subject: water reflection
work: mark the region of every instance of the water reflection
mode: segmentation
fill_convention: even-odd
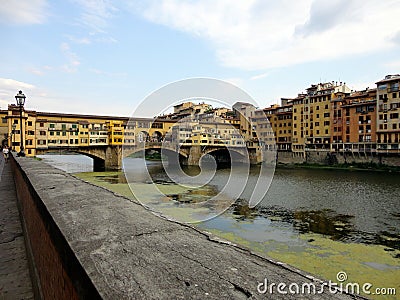
[[[108,175],[97,175],[95,176],[96,178],[109,183],[114,184],[126,184],[127,182],[125,175],[122,173],[118,173],[120,174]]]
[[[386,231],[379,231],[375,233],[366,232],[355,228],[353,215],[349,215],[339,214],[330,209],[316,210],[298,210],[292,211],[282,207],[270,206],[272,207],[261,207],[251,208],[241,199],[233,205],[231,209],[227,212],[238,222],[242,221],[254,223],[253,226],[257,226],[254,221],[261,217],[267,219],[272,223],[281,224],[278,226],[283,227],[282,222],[290,225],[294,231],[300,234],[313,233],[324,235],[334,240],[345,242],[356,242],[360,243],[381,245],[400,250],[400,234]],[[260,225],[265,227],[265,224]],[[390,251],[390,249],[385,250]]]

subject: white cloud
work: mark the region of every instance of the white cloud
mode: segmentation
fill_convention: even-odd
[[[74,0],[74,2],[80,6],[82,10],[80,22],[85,26],[88,27],[96,33],[104,33],[105,29],[108,25],[108,20],[112,18],[117,9],[112,3],[112,1],[106,0]]]
[[[6,91],[22,89],[34,89],[35,87],[34,85],[27,83],[19,81],[12,79],[4,78],[0,78],[0,87],[1,91]]]
[[[364,90],[367,88],[371,89],[376,88],[376,86],[375,82],[376,82],[384,78],[377,78],[369,81],[356,81],[349,84],[350,89],[351,89],[354,91],[359,91]]]
[[[134,7],[143,17],[152,22],[170,27],[210,41],[214,46],[217,57],[222,65],[247,70],[261,70],[309,62],[336,58],[344,56],[371,52],[385,49],[396,46],[393,38],[399,28],[400,0],[374,0],[354,1],[335,0],[329,1],[322,0],[276,1],[257,0],[239,1],[222,0],[218,1],[206,0],[190,1],[170,0],[154,1],[141,2]]]
[[[264,73],[252,76],[251,78],[250,76],[250,80],[256,80],[264,78],[268,76],[270,74],[267,72],[265,73]]]
[[[392,70],[392,72],[399,72],[400,70],[400,60],[394,60],[389,62],[388,62],[384,64],[384,68],[385,67],[390,70]],[[396,70],[398,71],[395,71]]]
[[[125,72],[110,72],[101,70],[94,68],[90,69],[90,71],[94,73],[99,75],[103,75],[113,77],[121,77],[129,75]]]
[[[83,44],[87,45],[91,44],[91,40],[90,39],[86,37],[82,37],[80,38],[70,35],[67,36],[70,41],[77,44]]]
[[[45,75],[46,73],[47,72],[52,70],[53,68],[49,66],[42,66],[40,67],[32,67],[28,68],[28,72],[29,72],[36,75],[41,76]]]
[[[30,0],[26,1],[16,0],[7,0],[1,2],[0,9],[0,22],[8,24],[23,24],[21,25],[30,24],[39,24],[44,22],[47,16],[47,4],[46,0]]]
[[[36,88],[34,85],[12,79],[6,78],[0,78],[0,108],[2,109],[6,109],[9,103],[10,104],[15,104],[15,95],[18,93],[19,89],[23,91],[25,95],[32,93]]]
[[[62,66],[63,71],[64,71],[68,73],[73,73],[77,71],[79,64],[80,66],[80,61],[76,53],[72,52],[68,43],[64,42],[63,42],[60,47],[61,50],[65,57],[67,58],[68,62]]]
[[[243,87],[244,84],[244,80],[241,78],[234,77],[230,78],[225,78],[220,80],[222,80],[230,83],[238,87]]]

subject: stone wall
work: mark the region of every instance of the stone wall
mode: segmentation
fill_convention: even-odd
[[[24,171],[14,159],[11,159],[12,164],[20,213],[27,242],[28,255],[30,259],[31,269],[34,270],[35,282],[38,293],[43,299],[79,299],[89,295],[94,296],[98,295],[79,262],[76,258],[68,243],[52,217],[46,206],[41,200]],[[48,176],[55,175],[50,172]]]
[[[278,151],[277,156],[277,160],[278,164],[300,164],[304,163],[315,164],[327,165],[348,164],[353,164],[358,163],[365,164],[374,163],[372,164],[400,167],[400,155],[380,154],[353,153],[351,152],[330,153],[329,151],[324,151],[307,151],[304,156],[288,151]]]
[[[278,163],[289,164],[299,163],[298,164],[305,162],[305,158],[303,155],[291,152],[292,151],[278,151],[277,154],[277,159]]]

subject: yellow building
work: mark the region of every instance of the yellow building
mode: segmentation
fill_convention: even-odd
[[[6,110],[0,110],[0,135],[1,145],[3,146],[7,144],[8,145],[9,134],[11,134],[11,132],[9,132],[8,119],[7,120],[8,111]],[[11,143],[10,144],[11,146]]]
[[[111,120],[106,122],[106,124],[108,128],[108,145],[118,145],[122,146],[124,142],[124,122],[121,120]]]
[[[304,135],[306,148],[310,150],[330,150],[331,132],[330,119],[332,107],[332,101],[342,94],[350,93],[350,90],[345,83],[340,82],[339,84],[332,82],[314,84],[306,90],[307,92],[303,102],[304,108]]]
[[[8,109],[8,113],[6,117],[8,125],[8,140],[7,144],[11,146],[14,151],[20,152],[21,146],[26,147],[26,142],[23,143],[23,145],[21,143],[21,130],[24,135],[22,139],[26,140],[27,137],[26,132],[27,123],[28,115],[31,113],[23,110],[22,115],[22,122],[21,124],[20,112],[19,107],[15,105],[9,105]],[[33,122],[34,116],[29,116],[29,122]],[[14,133],[11,139],[11,133],[14,132]],[[28,126],[31,128],[33,126]],[[25,152],[30,152],[26,150]]]
[[[291,147],[292,139],[292,109],[293,107],[291,103],[287,104],[286,105],[286,101],[283,106],[273,105],[269,108],[263,109],[271,125],[271,127],[274,132],[275,137],[276,149],[282,151],[290,151],[292,146]]]

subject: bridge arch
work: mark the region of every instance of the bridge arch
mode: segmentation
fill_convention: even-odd
[[[151,136],[151,141],[156,142],[161,142],[163,137],[163,136],[162,132],[158,131],[154,131]]]
[[[218,148],[203,149],[203,156],[207,154],[208,154],[214,157],[217,163],[217,165],[230,165],[232,162],[237,163],[243,163],[248,161],[246,151],[241,149],[237,149],[230,147],[218,147]]]
[[[177,153],[181,156],[187,159],[189,155],[188,151],[185,150],[181,148],[177,150],[171,147],[162,146],[162,144],[161,143],[153,144],[150,143],[150,145],[146,145],[143,147],[137,147],[124,150],[124,156],[128,156],[137,153],[144,150],[147,151],[154,150],[159,152],[164,151],[172,153]]]
[[[136,141],[140,143],[145,142],[147,142],[149,139],[149,133],[147,131],[143,130],[139,132],[136,137]]]
[[[93,172],[103,171],[107,169],[117,169],[120,164],[118,160],[118,151],[115,147],[111,147],[107,146],[108,147],[96,147],[74,148],[65,147],[61,148],[39,149],[36,150],[36,155],[38,155],[55,152],[62,152],[60,151],[74,153],[84,155],[93,159]]]

